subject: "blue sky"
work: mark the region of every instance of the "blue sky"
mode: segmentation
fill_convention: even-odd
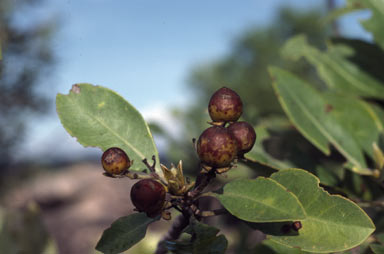
[[[254,0],[232,1],[215,0],[205,1],[199,0],[191,1],[169,0],[162,1],[136,0],[46,0],[46,6],[37,8],[31,18],[42,20],[52,18],[59,20],[59,30],[53,42],[53,47],[58,57],[58,64],[52,80],[57,83],[47,90],[48,96],[54,98],[57,93],[68,93],[72,84],[82,82],[104,85],[119,93],[142,112],[146,118],[157,119],[170,107],[181,107],[187,105],[192,97],[185,81],[191,68],[198,63],[206,62],[224,55],[230,48],[232,40],[249,26],[263,26],[272,21],[279,6],[284,5],[302,9],[325,5],[325,1],[279,0],[260,1]],[[83,148],[74,141],[61,126],[52,105],[51,115],[32,123],[25,147],[25,152],[33,156],[81,153],[96,150]],[[352,36],[366,36],[358,24],[356,16],[349,16],[343,20],[343,25],[347,28],[346,33]],[[20,23],[28,23],[30,16],[20,15]],[[338,5],[342,5],[344,1],[338,1]],[[36,149],[36,147],[45,147],[45,149]]]
[[[303,7],[314,6],[316,1],[301,1],[297,0],[285,1],[278,0],[268,1],[182,1],[178,0],[156,1],[131,0],[127,1],[83,0],[65,2],[62,9],[63,25],[62,40],[57,44],[58,52],[63,59],[63,64],[59,75],[62,80],[59,86],[59,91],[66,92],[70,84],[81,81],[102,84],[115,90],[121,94],[134,105],[140,109],[152,103],[163,102],[177,105],[184,102],[183,94],[185,90],[185,79],[190,67],[194,64],[220,56],[228,50],[231,39],[251,24],[262,25],[270,21],[278,7],[284,2],[288,5],[293,5]],[[68,41],[63,46],[62,41]]]

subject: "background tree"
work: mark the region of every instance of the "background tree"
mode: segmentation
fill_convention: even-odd
[[[0,3],[0,40],[2,47],[2,59],[0,63],[0,168],[3,172],[8,168],[12,162],[14,157],[19,156],[15,150],[23,139],[27,130],[28,120],[32,116],[36,116],[47,111],[48,98],[44,95],[44,89],[46,89],[47,80],[52,70],[55,59],[51,45],[51,41],[55,27],[53,21],[33,22],[27,24],[27,25],[16,22],[16,16],[23,12],[23,15],[27,15],[31,8],[43,2],[40,0],[2,0]],[[43,76],[44,82],[41,81]]]

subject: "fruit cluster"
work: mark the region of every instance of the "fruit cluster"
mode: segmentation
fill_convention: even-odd
[[[155,166],[155,157],[152,158],[154,161],[153,165],[148,165],[146,158],[142,161],[146,165],[150,172],[149,174],[146,173],[130,172],[129,169],[133,163],[122,149],[117,147],[113,147],[106,150],[103,154],[101,159],[101,163],[105,171],[104,175],[115,178],[126,177],[133,179],[141,179],[132,186],[130,194],[131,200],[137,211],[146,213],[150,217],[155,217],[160,214],[161,214],[164,219],[170,219],[170,213],[166,210],[173,207],[178,208],[178,202],[173,202],[175,201],[184,202],[183,198],[187,192],[191,190],[194,186],[194,182],[190,183],[183,175],[182,165],[181,160],[176,167],[173,164],[170,169],[161,164],[160,165],[163,172],[163,176],[162,178],[156,173]],[[172,198],[167,198],[167,196]]]
[[[215,92],[210,99],[208,107],[209,114],[212,120],[213,121],[209,123],[213,126],[206,129],[200,136],[197,142],[197,153],[202,163],[203,169],[207,171],[214,169],[219,173],[227,171],[236,158],[243,158],[244,154],[251,150],[256,140],[256,134],[253,127],[248,123],[244,121],[236,122],[242,114],[243,104],[239,95],[229,88],[223,87]]]
[[[156,173],[155,166],[155,157],[152,158],[154,163],[150,166],[145,158],[143,162],[149,170],[149,174],[145,173],[131,172],[129,170],[133,163],[122,149],[115,147],[110,148],[105,151],[102,156],[101,161],[106,176],[115,177],[128,177],[132,179],[141,179],[132,186],[130,196],[133,204],[139,212],[144,212],[150,217],[154,217],[161,214],[164,219],[170,219],[170,214],[167,210],[173,207],[180,211],[187,216],[193,215],[198,216],[197,202],[196,198],[209,182],[210,178],[217,173],[222,173],[230,169],[232,165],[237,158],[243,158],[243,155],[252,149],[256,139],[256,133],[250,124],[242,121],[237,122],[242,113],[243,104],[238,94],[228,88],[223,87],[214,93],[210,100],[208,108],[210,116],[213,122],[210,122],[213,126],[205,130],[200,136],[196,145],[197,152],[201,161],[202,169],[201,174],[206,181],[202,181],[197,185],[184,178],[181,160],[177,166],[172,165],[170,169],[160,164],[163,174],[162,178]]]

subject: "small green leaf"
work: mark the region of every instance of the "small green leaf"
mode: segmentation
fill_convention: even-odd
[[[143,164],[140,162],[145,158],[150,159],[154,154],[158,162],[158,152],[147,124],[139,112],[131,105],[116,93],[104,87],[87,84],[75,84],[68,95],[58,94],[56,99],[57,111],[62,124],[70,135],[77,138],[78,142],[84,146],[92,146],[101,148],[103,151],[111,147],[118,147],[124,150],[128,154],[129,158],[135,162],[132,167],[132,170],[142,170]],[[160,173],[159,163],[157,163],[157,171]]]
[[[319,149],[328,155],[330,152],[328,145],[327,133],[319,116],[317,116],[325,110],[318,111],[320,108],[324,109],[326,105],[325,101],[320,97],[316,90],[312,89],[309,85],[292,74],[279,68],[272,67],[269,69],[273,82],[273,86],[280,102],[283,108],[288,116],[302,134]]]
[[[243,220],[253,222],[274,222],[304,219],[306,216],[300,203],[295,196],[284,187],[282,185],[271,179],[261,177],[254,179],[245,179],[232,181],[224,186],[224,193],[216,196],[227,210],[233,215]]]
[[[117,254],[127,250],[144,238],[146,231],[148,225],[153,222],[159,218],[151,218],[147,217],[145,213],[136,213],[120,218],[112,223],[111,227],[105,230],[101,238],[97,244],[96,250],[103,252],[105,254]]]
[[[371,105],[361,100],[351,97],[333,93],[323,93],[322,95],[326,102],[332,107],[329,111],[329,115],[343,128],[345,132],[349,133],[357,143],[360,148],[372,158],[374,157],[373,152],[372,144],[378,140],[379,134],[379,129],[377,125],[375,113],[371,107]]]
[[[376,254],[383,254],[384,252],[384,246],[379,244],[371,244],[370,247],[372,251]]]
[[[332,46],[337,45],[343,45],[347,46],[353,50],[354,54],[348,57],[347,56],[347,60],[359,67],[359,69],[367,73],[382,83],[384,82],[384,74],[382,71],[381,65],[384,61],[384,51],[381,47],[376,44],[363,40],[346,38],[340,37],[335,38],[331,38],[330,42]]]
[[[279,232],[275,235],[268,235],[269,239],[292,247],[298,247],[302,250],[310,252],[316,252],[323,253],[343,251],[359,245],[375,230],[375,226],[369,217],[361,208],[351,201],[339,195],[331,195],[319,187],[319,181],[315,176],[304,170],[296,169],[288,169],[273,174],[271,178],[280,183],[297,196],[304,208],[307,218],[301,221],[302,227],[295,236],[282,234]]]
[[[327,52],[323,52],[309,45],[305,36],[301,35],[298,35],[287,41],[282,50],[282,54],[286,57],[296,60],[303,57],[316,67],[318,74],[325,82],[328,87],[345,94],[346,93],[353,95],[384,99],[384,86],[376,79],[367,73],[350,61],[346,59],[354,55],[354,50],[350,47],[343,45],[335,45],[329,44]]]
[[[274,81],[273,86],[278,96],[278,98],[284,110],[288,116],[302,134],[319,149],[328,155],[330,151],[328,146],[328,142],[335,146],[339,152],[345,156],[354,166],[352,170],[360,174],[372,174],[371,170],[367,169],[364,157],[361,148],[354,138],[343,126],[334,114],[329,114],[333,111],[333,106],[327,102],[322,94],[317,91],[308,84],[291,73],[272,66],[269,70]]]
[[[195,233],[195,239],[193,243],[193,253],[196,254],[204,253],[207,254],[223,254],[227,248],[228,242],[224,235],[217,236],[219,230],[211,226],[201,223],[194,223],[191,227],[191,231]]]
[[[185,232],[193,237],[185,238],[181,240],[173,241],[167,241],[164,243],[167,249],[173,253],[181,253],[202,254],[200,253],[209,254],[224,254],[227,248],[228,242],[224,235],[218,235],[219,229],[202,223],[196,222],[192,222],[185,230]]]
[[[341,175],[346,171],[338,164],[334,165],[332,164],[328,164],[324,165],[320,165],[316,166],[316,175],[319,179],[321,183],[322,184],[328,186],[336,186],[340,183],[341,177]]]

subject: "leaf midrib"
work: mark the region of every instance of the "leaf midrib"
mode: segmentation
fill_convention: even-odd
[[[104,122],[90,114],[85,111],[80,107],[78,107],[78,110],[80,110],[82,114],[100,123],[101,126],[108,130],[125,144],[133,150],[137,155],[143,159],[145,158],[145,155],[143,154],[138,150],[129,142],[112,129],[106,124]],[[76,103],[75,104],[76,100],[72,97],[70,97],[74,105],[80,106]]]
[[[351,227],[351,224],[339,223],[335,221],[327,220],[312,216],[307,214],[307,218],[303,220],[310,221],[315,221],[320,222],[326,224],[331,224],[335,225],[340,226],[340,225],[345,227],[346,228],[350,228],[354,227],[366,229],[373,229],[375,228],[361,226],[359,225],[352,225]]]
[[[146,230],[151,221],[147,222],[143,223],[145,224],[139,224],[134,227],[135,228],[130,227],[129,231],[126,231],[125,228],[123,228],[122,233],[118,235],[115,239],[116,242],[125,242],[128,246],[132,246],[132,242],[134,243],[136,242],[131,239],[128,239],[127,241],[127,235],[130,235],[139,236],[139,238],[143,238],[143,228],[144,230],[144,237],[146,232]],[[109,250],[111,249],[107,247],[110,245],[106,244],[98,248],[101,250],[107,249]],[[119,227],[117,226],[112,225],[109,229],[111,230],[115,230],[117,229],[113,227]],[[103,246],[107,246],[106,248],[102,248]],[[125,222],[124,224],[128,224],[130,223]],[[126,248],[126,246],[123,247]],[[117,248],[112,248],[115,249]]]
[[[137,235],[141,236],[142,235],[143,228],[145,231],[147,227],[150,222],[147,222],[143,224],[135,225],[137,226],[133,228],[129,228],[131,229],[127,231],[123,231],[123,234],[120,234],[120,237],[117,237],[122,240],[126,240],[126,235]],[[145,232],[144,230],[144,234],[145,236]],[[140,232],[141,234],[139,234]],[[129,239],[128,240],[129,242]]]
[[[223,197],[224,196],[225,199],[225,197],[238,198],[242,198],[246,200],[250,200],[253,201],[258,204],[262,204],[262,205],[274,210],[281,212],[281,209],[279,209],[273,206],[263,203],[258,200],[253,199],[248,196],[244,196],[240,194],[233,193],[227,194],[229,193],[224,193],[224,195],[220,195],[219,196],[219,197]],[[289,213],[283,212],[284,214],[288,214],[289,217]],[[279,208],[281,208],[280,206]]]

